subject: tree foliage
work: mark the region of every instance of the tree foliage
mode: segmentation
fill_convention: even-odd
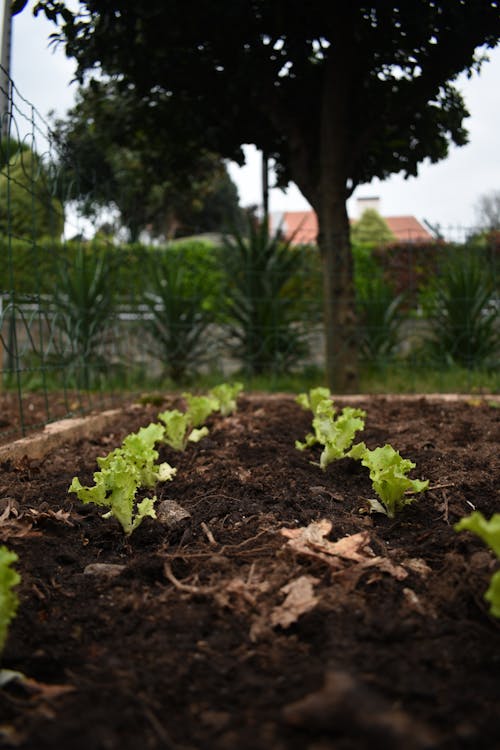
[[[394,241],[395,237],[383,217],[374,209],[366,209],[358,221],[354,223],[351,229],[351,238],[354,243],[384,243]]]
[[[500,231],[500,190],[496,190],[483,194],[479,199],[476,205],[476,213],[478,220],[478,228],[488,231]]]
[[[177,233],[186,234],[219,230],[226,224],[239,222],[238,194],[220,157],[187,143],[180,144],[178,135],[172,138],[172,129],[167,122],[163,127],[131,88],[121,92],[115,83],[108,81],[80,87],[75,105],[66,116],[55,123],[55,137],[61,156],[61,163],[72,198],[78,200],[83,214],[92,218],[104,207],[115,207],[119,211],[121,224],[127,228],[132,240],[136,240],[141,230],[147,229],[152,236],[169,238]]]
[[[495,0],[413,0],[406,2],[364,2],[334,3],[329,0],[239,0],[209,3],[192,0],[150,0],[142,5],[134,0],[86,0],[80,3],[81,13],[73,15],[61,0],[40,0],[34,9],[60,24],[60,38],[65,41],[67,54],[77,59],[79,76],[96,69],[135,89],[159,119],[173,117],[182,142],[196,143],[231,158],[241,159],[241,143],[254,143],[275,160],[281,185],[292,178],[318,214],[320,247],[323,259],[326,336],[326,366],[331,386],[356,388],[355,296],[346,201],[357,185],[398,172],[414,176],[424,158],[434,162],[446,157],[450,143],[463,146],[468,138],[463,122],[468,112],[454,82],[459,74],[479,67],[478,47],[496,45],[500,35],[500,12]]]
[[[12,148],[15,142],[11,141],[9,146],[1,151],[1,159],[10,159],[2,164],[0,176],[0,234],[10,234],[15,237],[24,238],[51,236],[59,239],[64,229],[64,213],[62,203],[56,196],[56,184],[52,176],[52,172],[39,156],[23,144],[17,144],[19,148]]]

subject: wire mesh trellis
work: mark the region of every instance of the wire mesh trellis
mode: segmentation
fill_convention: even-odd
[[[246,236],[194,238],[161,246],[130,244],[104,238],[83,222],[78,212],[75,163],[68,170],[47,122],[9,81],[0,145],[0,440],[9,440],[56,419],[118,403],[124,395],[160,386],[182,388],[235,377],[257,387],[291,388],[318,384],[323,378],[322,272],[320,256],[316,246],[290,246],[253,224]],[[357,346],[362,389],[367,392],[396,391],[498,389],[499,339],[498,267],[500,233],[463,231],[459,241],[406,242],[378,247],[374,243],[353,247],[358,324]]]

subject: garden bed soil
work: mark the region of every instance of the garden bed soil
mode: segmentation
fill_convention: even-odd
[[[102,509],[80,503],[66,491],[74,475],[91,484],[97,458],[119,445],[126,434],[157,419],[158,411],[178,402],[124,408],[109,433],[60,446],[41,459],[4,460],[0,475],[0,541],[18,554],[20,608],[11,626],[1,666],[24,674],[0,688],[0,746],[36,750],[112,750],[163,749],[237,750],[492,749],[500,747],[500,622],[491,617],[483,596],[495,567],[494,557],[476,536],[455,532],[452,525],[476,507],[488,516],[499,510],[498,479],[499,409],[489,400],[446,402],[428,399],[369,398],[355,403],[368,411],[363,439],[371,449],[388,442],[418,465],[411,475],[430,480],[430,489],[394,519],[366,512],[372,492],[366,469],[351,459],[339,460],[324,472],[309,461],[318,459],[318,451],[298,452],[293,443],[310,429],[311,416],[288,397],[241,397],[235,415],[209,417],[210,435],[181,454],[164,447],[160,457],[177,467],[177,477],[157,489],[161,519],[148,519],[126,540],[115,521],[101,519]]]

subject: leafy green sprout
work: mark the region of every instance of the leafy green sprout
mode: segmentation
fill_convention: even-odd
[[[233,383],[223,383],[210,389],[208,393],[209,396],[215,398],[219,402],[218,410],[222,416],[228,416],[237,410],[237,398],[243,389],[243,384],[240,382],[235,382]]]
[[[182,412],[176,409],[161,412],[158,417],[164,424],[163,442],[178,451],[183,451],[186,449],[188,442],[198,442],[209,433],[206,426],[199,428],[193,428],[192,418],[189,412]]]
[[[454,525],[454,530],[458,532],[463,531],[469,531],[480,537],[490,548],[499,560],[500,558],[500,513],[493,514],[488,522],[480,511],[475,511],[470,515],[462,519]],[[495,618],[500,618],[500,570],[494,573],[490,580],[489,586],[484,595],[484,599],[490,604],[490,612]]]
[[[357,431],[364,429],[364,418],[367,414],[362,410],[346,406],[336,418],[336,409],[329,396],[321,398],[321,393],[311,391],[310,395],[304,399],[305,408],[312,408],[314,416],[312,423],[314,432],[306,435],[304,442],[296,441],[295,445],[298,450],[304,450],[318,443],[324,446],[320,459],[320,466],[324,471],[331,462],[348,456]],[[328,389],[320,389],[324,392]]]
[[[155,443],[163,437],[163,427],[153,423],[126,437],[121,447],[114,450],[106,456],[97,459],[100,470],[93,474],[94,486],[90,487],[83,486],[78,478],[74,476],[68,492],[74,492],[80,501],[86,504],[90,502],[110,509],[102,518],[115,517],[121,525],[125,534],[129,536],[146,517],[156,518],[154,507],[157,497],[145,498],[136,504],[136,495],[139,487],[152,488],[158,482],[171,480],[177,471],[167,463],[157,464],[158,452],[154,447]]]
[[[369,499],[372,510],[383,513],[392,518],[407,505],[411,504],[415,500],[414,495],[422,492],[428,488],[429,480],[412,480],[407,476],[408,472],[417,465],[410,460],[402,458],[400,454],[389,444],[369,450],[364,443],[359,443],[352,448],[349,453],[350,458],[361,460],[362,465],[369,469],[372,486],[380,500]]]
[[[219,410],[220,403],[218,398],[212,395],[202,396],[195,396],[187,392],[182,394],[187,406],[187,412],[190,416],[190,420],[192,427],[197,428],[203,426],[209,415]]]
[[[11,566],[18,561],[18,556],[4,546],[0,546],[0,655],[2,654],[5,644],[7,638],[9,625],[16,615],[19,603],[18,597],[14,590],[21,580],[19,573]]]
[[[295,400],[303,409],[310,409],[315,416],[317,408],[322,401],[329,399],[331,399],[331,391],[327,388],[322,386],[310,389],[308,393],[302,393],[297,396]]]

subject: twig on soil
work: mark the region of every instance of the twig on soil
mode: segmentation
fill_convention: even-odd
[[[428,487],[427,492],[430,492],[439,489],[447,488],[456,486],[456,483],[452,482],[445,482],[447,483],[436,484],[438,485],[433,485]]]
[[[254,536],[244,540],[241,543],[237,544],[224,545],[219,552],[222,554],[227,550],[233,550],[238,549],[246,545],[255,540],[261,536],[265,534],[274,533],[270,530],[266,529]]]
[[[149,721],[153,729],[162,743],[162,747],[166,750],[169,748],[176,748],[173,742],[163,726],[152,710],[147,706],[146,707],[143,702],[143,710],[144,714]]]
[[[449,509],[448,496],[445,490],[442,492],[443,502],[443,516],[442,516],[445,523],[449,524]]]
[[[201,528],[205,534],[208,540],[210,545],[217,546],[217,542],[208,526],[205,522],[201,522]]]
[[[213,594],[218,588],[214,586],[202,587],[186,584],[183,583],[176,578],[172,571],[170,563],[166,562],[164,564],[164,573],[167,579],[179,590],[188,593],[202,595]]]

